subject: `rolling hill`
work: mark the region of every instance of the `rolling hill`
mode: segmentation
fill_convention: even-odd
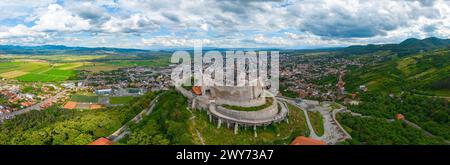
[[[427,38],[420,40],[421,39],[411,38],[407,39],[402,42],[398,44],[388,44],[376,45],[372,44],[366,45],[360,45],[350,46],[345,48],[339,49],[335,52],[339,53],[349,55],[347,54],[354,55],[358,55],[378,52],[379,51],[389,51],[398,54],[399,56],[403,56],[420,52],[443,48],[450,48],[450,39],[442,39],[434,37],[429,37],[431,38]]]
[[[144,54],[151,52],[150,50],[134,49],[113,48],[101,47],[90,48],[86,47],[71,47],[60,45],[52,45],[32,46],[28,46],[6,45],[0,45],[0,54],[20,54],[25,55],[23,54],[32,55],[59,55],[63,54],[80,55],[96,55],[115,54],[126,55],[131,54],[135,55]]]
[[[439,49],[418,53],[411,54],[403,56],[398,56],[394,54],[390,54],[386,57],[388,60],[372,64],[362,68],[353,69],[346,75],[345,79],[347,83],[347,89],[356,90],[358,86],[364,84],[372,91],[381,91],[392,92],[411,91],[429,95],[435,95],[450,96],[450,49],[444,48],[446,49]]]

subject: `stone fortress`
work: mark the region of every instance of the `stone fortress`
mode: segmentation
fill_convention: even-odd
[[[256,129],[259,126],[264,126],[279,122],[286,121],[287,123],[288,107],[282,102],[279,103],[275,97],[266,91],[266,87],[262,85],[258,79],[257,86],[244,86],[240,87],[236,86],[206,86],[208,87],[195,86],[190,90],[180,87],[176,87],[182,94],[191,100],[192,109],[199,109],[207,111],[209,117],[209,121],[216,123],[218,128],[225,124],[228,128],[233,127],[236,135],[237,135],[239,127],[247,128],[252,126],[255,131],[255,136],[257,136]]]

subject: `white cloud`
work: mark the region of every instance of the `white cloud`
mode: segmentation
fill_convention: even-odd
[[[34,30],[39,31],[56,31],[75,32],[77,31],[88,30],[90,27],[89,21],[83,19],[79,17],[74,15],[66,10],[61,6],[57,4],[53,4],[49,5],[46,11],[40,14],[39,14],[38,18],[35,23],[37,24],[31,28]]]
[[[151,0],[84,0],[78,1],[68,0],[55,4],[55,0],[49,0],[17,2],[8,0],[0,2],[0,22],[2,26],[0,30],[0,37],[3,43],[16,41],[19,45],[22,40],[39,43],[67,38],[67,43],[97,43],[107,45],[129,45],[138,47],[151,45],[172,46],[188,46],[195,41],[204,41],[211,45],[222,47],[255,47],[274,46],[285,47],[308,46],[314,47],[321,46],[339,46],[355,44],[398,42],[410,37],[422,38],[431,36],[442,37],[450,37],[450,1],[441,0],[431,1],[395,1],[381,0],[377,1],[349,0],[336,1],[330,0],[255,1],[235,0],[174,0],[170,2]],[[103,42],[95,41],[98,35],[111,36]],[[6,19],[15,19],[12,21],[2,23]],[[48,37],[43,40],[42,36]]]
[[[104,24],[102,25],[102,29],[106,31],[107,32],[113,32],[111,33],[118,32],[150,32],[154,31],[160,27],[154,23],[148,18],[145,16],[140,15],[142,14],[135,14],[130,17],[125,19],[121,19],[114,17],[113,17],[108,21]]]
[[[9,28],[5,31],[0,31],[0,38],[9,38],[26,37],[41,37],[47,34],[40,32],[39,32],[32,30],[29,28],[25,26],[20,24],[21,25],[14,26],[16,27]]]
[[[150,38],[146,39],[144,38],[142,39],[142,43],[147,46],[155,46],[174,47],[191,47],[195,45],[196,44],[198,44],[209,45],[214,43],[211,40],[207,39],[192,39],[182,38],[178,38],[174,36],[160,36],[158,37]]]

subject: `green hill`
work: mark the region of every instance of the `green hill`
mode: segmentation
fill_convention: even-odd
[[[359,85],[366,85],[370,91],[383,91],[396,93],[402,91],[411,91],[428,95],[434,95],[434,94],[446,96],[450,96],[450,49],[440,49],[436,50],[418,53],[401,57],[391,54],[386,56],[384,61],[369,65],[365,67],[352,69],[346,76],[347,89],[351,91],[357,90]],[[407,45],[414,44],[412,40],[407,40],[402,44]]]
[[[420,39],[412,38],[407,39],[402,42],[398,44],[388,44],[376,45],[372,44],[366,45],[359,45],[351,46],[341,49],[336,52],[346,54],[353,54],[358,55],[378,52],[379,51],[389,51],[399,55],[399,56],[403,56],[416,53],[437,49],[446,48],[450,48],[450,39],[440,39],[435,37],[426,38],[421,40]]]

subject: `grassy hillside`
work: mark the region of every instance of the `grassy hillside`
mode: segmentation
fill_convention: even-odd
[[[371,64],[368,66],[363,68],[353,69],[347,74],[345,78],[347,85],[346,87],[351,91],[356,91],[359,85],[366,85],[370,91],[384,91],[397,93],[401,91],[412,91],[429,95],[436,94],[450,96],[449,92],[450,88],[448,84],[450,76],[450,49],[440,49],[442,50],[437,50],[410,55],[409,56],[399,57],[395,55],[390,55],[388,60],[379,63]]]
[[[359,55],[378,52],[381,51],[389,51],[399,55],[400,56],[404,56],[412,54],[421,52],[422,51],[426,51],[438,49],[449,48],[450,46],[450,39],[442,39],[434,37],[429,37],[431,38],[427,38],[420,40],[421,39],[411,38],[407,39],[402,42],[398,44],[388,44],[376,45],[372,44],[366,45],[357,45],[351,46],[341,49],[336,50],[337,53],[346,54],[352,54]]]

